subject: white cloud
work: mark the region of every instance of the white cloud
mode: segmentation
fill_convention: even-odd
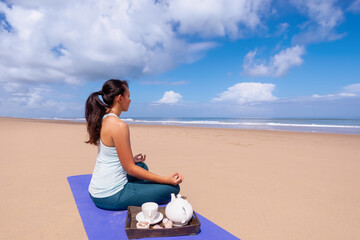
[[[355,93],[360,94],[360,83],[354,83],[356,84],[351,84],[344,87],[343,87],[342,91],[343,89],[343,92],[350,93]]]
[[[345,97],[353,97],[357,96],[356,94],[352,93],[338,93],[334,94],[324,94],[326,95],[313,94],[312,97],[314,98],[331,99]]]
[[[344,92],[337,94],[340,96],[347,97],[351,97],[358,96],[356,94],[352,93],[342,93]]]
[[[275,84],[260,83],[250,82],[242,82],[244,83],[239,83],[232,86],[228,88],[228,90],[217,95],[219,96],[213,99],[214,102],[234,102],[240,104],[259,102],[273,101],[277,99],[272,93],[275,87]]]
[[[200,0],[196,1],[190,0],[169,0],[169,9],[174,20],[179,23],[179,32],[183,34],[198,34],[207,37],[230,35],[232,37],[242,37],[244,29],[254,29],[261,24],[260,16],[270,9],[269,6],[272,0],[252,0],[248,1],[244,0],[240,1],[228,0],[224,0],[220,1],[216,0]]]
[[[48,87],[43,86],[31,87],[22,85],[22,84],[10,82],[11,83],[4,83],[0,85],[0,87],[3,91],[1,96],[0,101],[15,104],[23,109],[27,109],[31,110],[36,109],[48,110],[52,108],[58,110],[56,111],[61,111],[65,109],[65,103],[52,100],[50,96],[54,94],[52,89]]]
[[[308,44],[316,42],[329,41],[336,40],[345,36],[345,34],[340,34],[335,32],[334,28],[344,19],[344,15],[342,10],[337,6],[337,0],[292,0],[291,2],[302,12],[309,17],[309,21],[302,25],[304,31],[293,37],[293,42],[296,44]]]
[[[0,0],[0,83],[10,83],[2,88],[15,89],[17,85],[17,91],[11,90],[6,92],[8,98],[0,96],[1,102],[10,101],[22,107],[41,109],[59,108],[61,101],[44,89],[40,90],[42,84],[63,83],[74,84],[101,79],[115,78],[130,78],[135,79],[144,75],[158,74],[172,69],[181,63],[191,63],[200,59],[208,50],[220,46],[212,40],[219,41],[227,37],[234,38],[246,37],[264,33],[267,29],[262,20],[274,15],[276,11],[271,5],[272,0],[201,0],[197,1],[187,0],[162,0],[158,1],[138,0],[94,1],[70,0],[57,1],[39,0],[10,0],[5,2]],[[306,44],[311,42],[337,39],[344,36],[333,31],[345,17],[335,0],[292,0],[299,10],[309,19],[294,40]],[[300,45],[296,45],[271,57],[267,60],[256,59],[257,50],[248,53],[244,65],[244,73],[253,76],[284,76],[292,67],[302,65],[305,49]],[[276,34],[288,33],[289,23],[279,23]],[[157,82],[157,84],[184,84],[183,80],[178,82]],[[355,7],[359,5],[359,0],[352,3]],[[168,101],[164,93],[163,102]],[[358,94],[349,92],[343,94]]]
[[[332,99],[336,98],[353,97],[360,96],[360,83],[358,83],[349,85],[343,87],[342,90],[337,93],[331,94],[322,95],[316,94],[312,95],[313,98]]]
[[[303,59],[301,57],[305,52],[304,46],[297,46],[299,45],[293,47],[285,49],[272,57],[268,63],[264,60],[255,59],[256,54],[258,50],[251,51],[245,56],[243,68],[244,70],[244,74],[252,76],[274,76],[279,77],[284,75],[288,72],[290,68],[301,65],[303,63]]]
[[[142,75],[163,73],[181,63],[191,63],[202,57],[204,52],[218,45],[214,42],[203,40],[192,42],[183,36],[195,34],[206,37],[221,36],[240,36],[243,31],[254,31],[261,23],[260,14],[265,12],[270,1],[250,0],[236,1],[230,0],[218,1],[214,0],[198,1],[183,0],[161,1],[135,0],[109,1],[53,1],[35,0],[31,1],[13,0],[10,6],[0,0],[0,11],[5,17],[0,25],[0,81],[55,82],[64,82],[72,84],[99,79],[138,77]]]
[[[355,13],[359,13],[360,11],[360,0],[355,0],[349,7],[347,10],[352,12]]]
[[[166,104],[173,104],[180,103],[178,102],[182,99],[182,95],[171,90],[170,91],[166,91],[163,96],[160,100],[155,102],[155,103]]]
[[[253,33],[262,28],[262,18],[266,16],[271,0],[225,0],[221,1],[213,0],[192,1],[188,0],[167,0],[155,1],[141,0],[97,1],[67,0],[59,1],[37,0],[10,0],[6,3],[0,0],[0,84],[5,83],[21,84],[22,89],[18,95],[8,92],[6,99],[3,95],[0,100],[6,106],[5,101],[10,101],[18,107],[30,109],[35,106],[50,106],[56,102],[60,106],[61,100],[36,89],[43,84],[50,85],[54,83],[83,84],[87,81],[102,80],[110,78],[128,78],[135,79],[144,75],[156,75],[172,69],[181,63],[191,63],[202,58],[207,51],[218,46],[210,37],[228,37],[235,38],[244,37],[248,33]],[[163,97],[162,102],[177,102],[176,97],[172,100]],[[167,84],[183,84],[184,82],[168,83]],[[0,111],[7,112],[3,106]]]
[[[274,34],[275,37],[279,37],[280,36],[285,35],[285,38],[287,38],[286,34],[285,34],[289,28],[290,25],[288,23],[284,22],[279,24],[278,24],[276,28],[277,28],[276,32]]]

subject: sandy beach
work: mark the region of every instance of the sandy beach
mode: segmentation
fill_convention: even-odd
[[[360,239],[360,135],[288,132],[257,130],[245,130],[143,125],[130,125],[133,153],[146,153],[147,157],[146,161],[151,171],[161,175],[167,175],[175,171],[183,173],[185,179],[181,186],[181,193],[186,196],[196,211],[239,238],[255,240],[270,239],[284,240],[295,239]],[[95,163],[97,148],[84,143],[87,138],[85,123],[80,123],[4,118],[0,118],[1,145],[0,178],[1,193],[0,204],[0,239],[86,239],[86,234],[68,183],[67,176],[91,173]]]

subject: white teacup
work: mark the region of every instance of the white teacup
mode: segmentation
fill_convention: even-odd
[[[158,204],[154,202],[147,202],[143,204],[142,205],[142,212],[145,220],[152,221],[150,222],[154,221],[155,218],[157,214],[158,210]]]

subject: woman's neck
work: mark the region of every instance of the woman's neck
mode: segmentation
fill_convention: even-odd
[[[120,116],[122,111],[120,109],[114,108],[109,108],[106,113],[112,113],[118,116],[119,118]]]

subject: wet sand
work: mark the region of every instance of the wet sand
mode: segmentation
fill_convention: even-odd
[[[246,239],[360,239],[360,135],[287,132],[259,130],[246,130],[140,125],[130,125],[133,153],[146,153],[149,170],[164,176],[178,170],[186,177],[181,186],[181,193],[186,196],[195,210],[239,238]],[[0,239],[86,239],[86,234],[84,229],[66,178],[67,176],[91,173],[95,163],[97,148],[84,143],[87,137],[85,124],[60,121],[50,121],[4,118],[0,118],[0,147],[1,151],[0,184],[1,189],[0,208]]]

